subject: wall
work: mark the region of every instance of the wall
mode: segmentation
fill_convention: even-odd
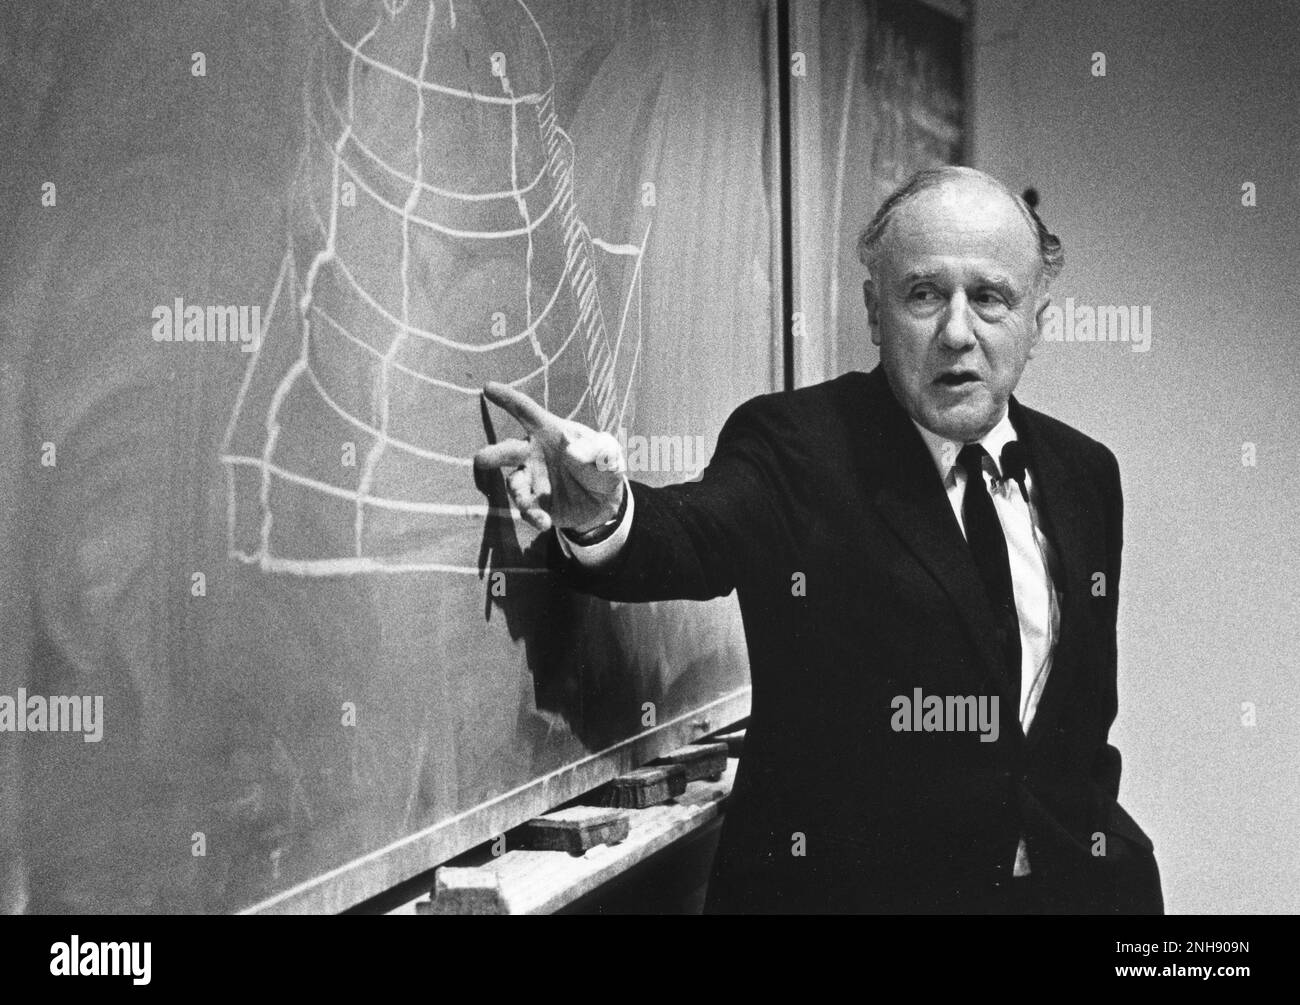
[[[1058,304],[1150,306],[1150,350],[1135,353],[1133,343],[1044,343],[1022,380],[1019,396],[1106,443],[1119,457],[1127,499],[1120,632],[1120,715],[1112,736],[1126,757],[1121,799],[1155,839],[1170,912],[1280,912],[1300,909],[1300,860],[1293,848],[1300,821],[1297,674],[1300,667],[1300,534],[1296,530],[1297,376],[1297,176],[1300,13],[1293,4],[1258,2],[986,2],[976,7],[974,63],[974,164],[1018,188],[1037,186],[1044,220],[1064,239],[1067,265],[1055,288]],[[1257,206],[1240,203],[1245,180],[1257,186]],[[1093,52],[1105,53],[1106,76],[1092,76]],[[1246,443],[1255,444],[1256,465],[1242,465]]]

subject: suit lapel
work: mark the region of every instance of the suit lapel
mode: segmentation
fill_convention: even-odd
[[[926,445],[890,389],[881,366],[868,375],[873,415],[867,416],[865,441],[874,447],[862,465],[861,475],[868,480],[868,496],[897,536],[949,595],[985,668],[1004,701],[1009,701],[1010,690],[995,639],[996,623],[976,567],[954,515],[944,487]]]

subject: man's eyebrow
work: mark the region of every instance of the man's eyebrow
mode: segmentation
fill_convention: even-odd
[[[1010,275],[1001,273],[977,274],[971,285],[982,287],[990,287],[1006,293],[1010,293],[1016,291],[1016,284]],[[899,282],[899,286],[910,286],[914,283],[932,281],[941,275],[940,270],[915,270],[904,275]]]
[[[994,274],[977,277],[975,286],[991,288],[1007,298],[1019,296],[1019,290],[1011,277],[999,274]]]

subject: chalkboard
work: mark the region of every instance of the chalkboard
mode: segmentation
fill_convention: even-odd
[[[778,385],[768,8],[755,0],[703,3],[655,0],[232,0],[52,4],[2,15],[6,152],[0,294],[0,523],[5,655],[0,688],[27,731],[0,731],[0,908],[41,912],[325,911],[348,908],[704,730],[730,723],[748,710],[746,654],[735,601],[616,605],[564,591],[542,567],[542,541],[510,510],[499,476],[476,486],[468,459],[489,433],[477,390],[488,379],[511,382],[555,410],[624,438],[638,479],[661,485],[697,475],[728,412],[742,400]],[[32,696],[102,698],[98,736],[37,726]],[[489,417],[498,437],[516,433],[501,413]]]

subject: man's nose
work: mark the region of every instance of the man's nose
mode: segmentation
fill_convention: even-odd
[[[939,333],[941,344],[948,349],[967,349],[976,342],[971,320],[969,304],[964,290],[957,289],[948,301],[946,310],[940,321],[940,329]]]

